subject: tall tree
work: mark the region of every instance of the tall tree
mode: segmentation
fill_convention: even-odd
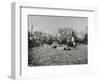
[[[73,29],[69,28],[60,28],[58,31],[58,32],[60,35],[60,41],[61,39],[63,43],[66,43],[67,39],[68,40],[69,38],[70,42],[72,37],[76,37],[75,31]]]

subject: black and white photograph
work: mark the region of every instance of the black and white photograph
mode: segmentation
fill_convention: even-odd
[[[38,66],[47,66],[64,65],[75,65],[88,64],[88,17],[84,17],[68,16],[62,16],[44,15],[28,15],[28,49],[28,65],[29,67]]]

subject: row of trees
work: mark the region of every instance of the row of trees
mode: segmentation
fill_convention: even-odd
[[[29,47],[34,47],[42,45],[45,43],[46,44],[51,44],[55,41],[59,44],[66,44],[68,39],[70,42],[71,40],[71,38],[74,37],[75,38],[75,42],[83,44],[87,44],[88,42],[88,34],[86,33],[87,34],[83,34],[85,35],[81,38],[76,35],[78,35],[73,29],[69,28],[61,28],[59,29],[58,30],[58,31],[56,35],[48,34],[47,34],[43,32],[35,31],[34,33],[29,31],[28,34],[28,41]]]

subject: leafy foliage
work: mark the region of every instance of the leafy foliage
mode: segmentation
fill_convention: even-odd
[[[59,28],[58,31],[59,32],[55,35],[49,34],[39,31],[32,32],[28,32],[28,42],[29,48],[34,47],[38,47],[44,45],[42,44],[47,44],[51,45],[53,42],[57,42],[59,44],[65,44],[65,45],[69,42],[67,41],[71,42],[72,40],[72,38],[74,38],[74,42],[79,43],[83,43],[87,44],[88,42],[88,34],[86,33],[83,38],[83,39],[78,38],[77,33],[75,32],[76,31],[70,28]]]

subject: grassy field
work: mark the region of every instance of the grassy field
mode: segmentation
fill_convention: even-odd
[[[88,56],[87,45],[78,45],[78,46],[75,50],[73,47],[73,49],[69,51],[67,50],[63,50],[63,47],[59,47],[56,49],[52,48],[48,45],[45,45],[40,47],[30,48],[28,51],[28,65],[31,66],[41,66],[56,65],[66,65],[81,64],[87,64],[88,62]]]

